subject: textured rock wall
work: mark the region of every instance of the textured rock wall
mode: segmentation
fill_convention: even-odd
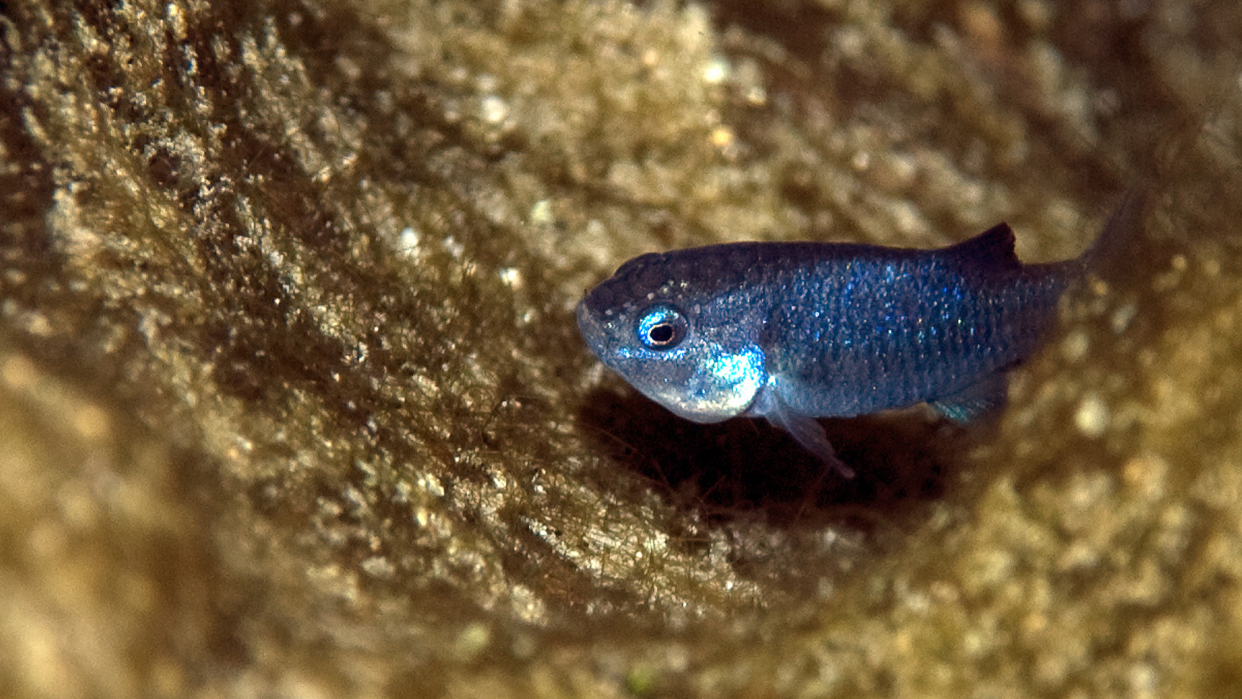
[[[1227,3],[1153,2],[646,2],[80,2],[6,3],[0,78],[0,694],[17,697],[160,696],[1223,696],[1240,690],[1242,640],[1242,278],[1239,273],[1242,208],[1242,12]],[[1015,226],[1023,259],[1061,259],[1083,250],[1122,191],[1143,180],[1150,195],[1144,235],[1098,283],[1067,302],[1060,334],[1013,380],[1011,407],[999,424],[958,432],[917,411],[827,424],[858,480],[830,477],[780,434],[743,420],[709,427],[684,424],[639,398],[594,363],[577,338],[571,310],[582,290],[638,252],[716,241],[812,238],[932,247],[963,239],[1004,218]]]

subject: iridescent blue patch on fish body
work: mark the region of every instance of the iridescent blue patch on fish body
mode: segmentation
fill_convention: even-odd
[[[1136,227],[1141,207],[1140,196],[1128,195],[1092,248],[1078,258],[1055,263],[1023,265],[1015,255],[1012,229],[1002,223],[958,245],[932,250],[812,242],[723,244],[641,256],[624,263],[613,276],[592,289],[577,306],[577,323],[590,350],[643,394],[682,417],[705,424],[739,416],[763,417],[792,434],[803,446],[848,476],[851,472],[835,455],[816,417],[846,417],[927,402],[952,420],[965,421],[1004,404],[1005,372],[1031,355],[1055,320],[1059,297]]]

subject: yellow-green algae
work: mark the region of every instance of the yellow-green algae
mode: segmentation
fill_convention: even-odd
[[[1205,696],[1242,691],[1242,367],[1240,11],[1226,3],[848,2],[677,4],[662,2],[60,3],[9,2],[3,20],[0,144],[0,694],[7,696]],[[1152,194],[1145,234],[1118,266],[1066,304],[1065,329],[1014,381],[1012,408],[991,432],[947,433],[918,413],[830,425],[862,473],[856,482],[825,481],[778,436],[745,422],[708,428],[684,425],[630,395],[579,346],[570,311],[582,289],[637,252],[711,241],[812,237],[929,246],[961,239],[1004,217],[1016,226],[1024,259],[1053,259],[1081,251],[1120,192],[1141,177]]]

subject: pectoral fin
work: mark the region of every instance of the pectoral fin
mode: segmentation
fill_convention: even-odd
[[[958,423],[966,423],[985,415],[997,412],[1004,406],[1007,396],[1007,378],[1005,372],[998,371],[958,392],[930,402],[931,406],[948,419]]]
[[[756,413],[762,415],[772,424],[786,431],[803,447],[846,478],[853,478],[855,474],[853,470],[838,458],[822,427],[814,418],[795,411],[783,404],[779,397],[769,394],[764,402],[763,409]]]

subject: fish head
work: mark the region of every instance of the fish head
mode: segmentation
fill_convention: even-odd
[[[670,264],[669,255],[644,255],[623,265],[616,274],[587,293],[577,306],[577,324],[587,346],[599,359],[641,393],[681,417],[700,423],[718,422],[745,412],[767,381],[764,353],[755,341],[754,314],[747,311],[745,291],[696,288],[693,276],[678,275],[678,264]]]

